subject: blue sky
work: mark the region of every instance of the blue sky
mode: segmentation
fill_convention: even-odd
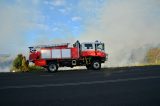
[[[75,37],[82,35],[80,34],[85,30],[85,26],[86,20],[87,22],[89,18],[93,18],[97,16],[99,14],[95,12],[102,4],[103,0],[94,0],[88,2],[92,7],[83,8],[79,7],[86,1],[74,0],[25,0],[27,1],[21,0],[11,0],[9,1],[3,1],[2,3],[9,6],[10,5],[16,5],[26,9],[28,8],[29,15],[34,15],[34,17],[30,16],[32,17],[27,16],[28,20],[36,26],[35,28],[28,28],[28,29],[24,31],[24,35],[27,36],[27,39],[30,39],[31,42],[34,42],[36,39],[37,38],[41,36],[45,36],[48,38],[64,38],[69,36],[72,37],[72,36]],[[34,11],[33,13],[31,12]]]

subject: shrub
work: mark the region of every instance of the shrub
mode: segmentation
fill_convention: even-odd
[[[150,49],[147,53],[146,58],[147,58],[147,62],[153,64],[160,64],[160,48],[154,48]]]
[[[12,64],[12,66],[11,71],[18,72],[25,71],[29,71],[28,64],[26,60],[25,56],[21,55],[23,54],[18,54],[16,58],[14,60]]]
[[[28,72],[26,71],[34,72],[43,71],[46,70],[42,67],[37,66],[33,65],[29,66],[28,61],[27,63],[26,57],[21,54],[18,54],[17,56],[12,63],[12,68],[9,70],[12,72]]]
[[[44,71],[45,69],[43,67],[35,66],[36,65],[32,65],[30,66],[29,67],[29,72],[33,72]]]

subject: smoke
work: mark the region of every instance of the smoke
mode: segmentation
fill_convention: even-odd
[[[27,52],[26,49],[28,46],[30,42],[29,42],[27,33],[32,30],[35,30],[36,28],[40,29],[42,26],[41,24],[40,26],[39,20],[36,19],[41,18],[39,19],[43,20],[43,18],[40,13],[41,12],[38,12],[36,8],[36,4],[32,3],[28,6],[30,6],[30,8],[28,8],[27,0],[26,2],[22,2],[21,0],[18,0],[14,2],[10,4],[11,3],[3,3],[3,1],[0,5],[0,12],[1,16],[0,21],[1,25],[0,23],[0,53],[6,54],[15,55],[18,53],[25,53]]]
[[[1,53],[0,58],[0,72],[9,72],[10,71],[11,63],[12,65],[12,60],[11,56],[7,55],[2,55]]]
[[[10,68],[8,67],[4,68],[0,68],[0,72],[10,72]]]
[[[99,8],[98,12],[96,13],[97,17],[93,17],[86,21],[86,28],[80,39],[82,39],[82,41],[87,41],[100,40],[106,43],[106,51],[109,55],[109,60],[107,64],[109,66],[118,66],[131,65],[139,63],[141,63],[144,58],[145,58],[145,54],[148,48],[147,46],[150,45],[154,46],[160,43],[160,1],[158,0],[119,0],[121,1],[115,0],[109,0],[106,2],[104,2],[103,7]],[[84,4],[84,8],[88,9],[88,5]],[[134,61],[132,61],[133,59],[134,57]]]
[[[28,51],[27,48],[30,44],[27,33],[32,30],[38,29],[42,29],[43,26],[41,24],[38,19],[39,17],[41,22],[42,20],[43,22],[43,17],[37,9],[36,3],[33,1],[35,3],[26,4],[29,2],[25,1],[23,3],[21,0],[17,0],[14,2],[10,2],[0,1],[0,23],[0,54],[8,54],[10,59],[5,61],[0,57],[0,72],[9,71],[9,67],[11,66],[11,63],[10,61],[14,59],[17,54],[21,53],[27,56]],[[27,7],[30,6],[30,8]],[[10,63],[8,63],[9,61]]]

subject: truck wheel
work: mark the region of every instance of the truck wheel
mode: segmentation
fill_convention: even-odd
[[[91,70],[92,68],[92,66],[90,65],[86,65],[87,70]]]
[[[48,66],[48,71],[51,72],[56,72],[58,69],[58,65],[54,63],[50,63]]]
[[[98,61],[93,61],[92,66],[93,69],[96,70],[100,70],[101,68],[101,63]]]

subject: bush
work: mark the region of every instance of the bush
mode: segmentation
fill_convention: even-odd
[[[18,54],[14,61],[13,62],[13,67],[17,69],[20,69],[22,65],[23,54],[22,56],[22,54]]]
[[[160,64],[160,48],[153,48],[151,49],[147,52],[146,59],[147,57],[147,63],[154,64]]]
[[[22,72],[26,71],[29,71],[28,62],[26,60],[25,56],[21,55],[23,54],[18,54],[16,58],[14,60],[12,64],[12,66],[11,71],[18,72],[24,71]]]
[[[44,70],[44,68],[42,67],[31,65],[30,67],[26,59],[26,57],[21,54],[18,54],[17,56],[12,63],[12,67],[10,71],[13,72],[26,72],[30,71],[31,72],[35,72]]]

